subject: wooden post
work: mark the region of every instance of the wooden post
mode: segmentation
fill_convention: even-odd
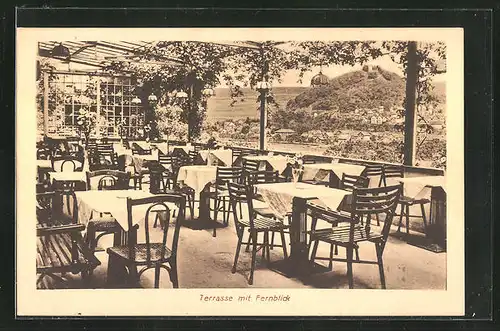
[[[49,118],[48,111],[48,101],[49,89],[48,72],[44,71],[43,74],[43,79],[44,89],[43,93],[44,97],[43,106],[43,110],[44,130],[44,135],[47,136],[48,134],[48,122]]]
[[[260,99],[261,97],[260,104],[260,141],[259,139],[260,146],[260,150],[264,150],[266,149],[266,145],[265,141],[266,137],[266,121],[267,123],[266,108],[265,106],[266,102],[266,92],[261,91],[260,94]]]
[[[407,61],[406,90],[405,121],[404,146],[404,165],[413,166],[415,161],[416,125],[416,117],[417,113],[415,108],[416,98],[416,88],[418,76],[417,67],[418,61],[416,52],[417,48],[415,41],[410,41],[408,45]]]

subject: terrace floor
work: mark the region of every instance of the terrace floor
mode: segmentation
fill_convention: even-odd
[[[242,247],[236,273],[232,275],[231,271],[237,240],[234,223],[231,218],[229,226],[218,228],[216,237],[212,237],[212,229],[197,229],[196,223],[201,221],[186,220],[186,226],[181,227],[178,251],[178,261],[179,283],[181,288],[244,288],[248,287],[269,288],[348,288],[345,263],[335,262],[332,271],[314,275],[304,285],[300,280],[289,278],[269,269],[260,261],[261,253],[257,253],[257,263],[254,275],[254,285],[248,285],[251,253],[246,253]],[[383,255],[384,261],[387,289],[446,289],[446,253],[436,253],[410,245],[391,234]],[[354,287],[364,289],[376,289],[381,287],[377,265],[354,264]],[[95,254],[102,263],[94,272],[91,282],[91,288],[106,288],[107,253],[103,251]],[[374,244],[365,243],[360,246],[359,252],[362,259],[376,259]],[[153,287],[154,270],[149,270],[142,276],[141,285],[146,288]],[[160,288],[170,288],[171,284],[166,271],[161,270]],[[82,284],[79,276],[69,275],[70,279],[67,285],[71,288],[80,288]],[[283,259],[282,249],[274,248],[271,252],[271,262]],[[320,244],[317,256],[328,256],[330,247],[326,244]],[[112,245],[112,236],[105,236],[100,242],[100,246],[104,248]],[[161,241],[161,231],[159,227],[154,229],[157,240]],[[345,250],[339,247],[339,256],[345,256]],[[318,262],[327,266],[326,261]],[[392,233],[397,230],[393,226]],[[275,239],[279,241],[279,235]]]

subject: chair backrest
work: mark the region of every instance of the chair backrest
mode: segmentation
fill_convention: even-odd
[[[183,141],[173,140],[169,140],[168,143],[171,146],[185,146],[187,143]]]
[[[247,171],[258,171],[259,169],[259,167],[260,161],[256,160],[243,159],[242,165],[243,163],[243,169],[245,169]]]
[[[96,148],[98,152],[114,152],[114,148],[112,143],[100,143],[98,144],[97,144]]]
[[[202,150],[206,149],[206,144],[193,144],[194,148],[195,153],[196,152],[200,152],[198,151]]]
[[[51,155],[51,152],[49,148],[45,147],[40,147],[38,148],[37,149],[37,159],[39,160],[43,159],[46,160],[50,159]]]
[[[198,152],[199,151],[194,150],[193,151],[189,151],[188,153],[189,159],[191,164],[195,164],[196,160],[197,160]]]
[[[158,158],[158,162],[162,165],[168,167],[174,168],[178,167],[179,163],[179,161],[177,157],[172,155],[163,155],[159,154]]]
[[[253,211],[253,203],[254,191],[253,186],[230,182],[228,183],[228,187],[230,202],[233,212],[233,216],[237,229],[240,227],[241,221],[237,214],[237,204],[242,202],[247,204],[250,229],[251,231],[254,227],[254,222],[255,214]]]
[[[144,226],[139,226],[139,228],[143,228],[145,232],[146,256],[146,262],[148,265],[151,261],[151,252],[156,251],[159,255],[161,260],[168,258],[167,251],[167,247],[171,252],[169,259],[175,261],[176,259],[180,228],[181,224],[184,223],[185,215],[186,198],[182,195],[162,195],[164,194],[151,197],[136,199],[127,198],[127,214],[129,229],[133,229],[133,218],[138,216],[133,211],[143,212],[145,207]],[[158,213],[158,217],[162,218],[163,224],[163,233],[161,246],[157,245],[160,243],[151,241],[150,231],[154,221],[154,213]],[[175,225],[174,233],[170,245],[167,246],[168,233],[170,226],[174,209],[178,209]],[[138,239],[129,237],[127,241],[131,253],[134,252],[133,247],[133,243]],[[135,231],[128,231],[129,236],[133,236]],[[153,214],[153,218],[150,218],[151,214]]]
[[[389,165],[387,164],[383,166],[383,182],[384,186],[387,186],[387,182],[386,179],[389,178],[403,178],[404,176],[404,167],[401,165]]]
[[[150,149],[145,149],[143,148],[135,142],[133,142],[131,148],[132,150],[132,154],[139,155],[150,155],[152,154],[152,150]]]
[[[275,183],[279,181],[279,171],[273,171],[263,170],[253,171],[243,170],[243,173],[244,183],[248,185],[253,185],[265,183]]]
[[[75,191],[83,190],[82,182],[75,180],[68,180],[60,181],[54,180],[52,184],[52,191],[54,192],[52,204],[52,210],[53,220],[57,220],[61,224],[78,224],[78,206]]]
[[[242,179],[242,174],[243,168],[221,167],[217,167],[215,187],[216,187],[216,191],[227,190],[228,183],[241,183]]]
[[[77,157],[66,155],[64,156],[53,156],[51,159],[52,169],[54,172],[73,171],[82,171],[84,166],[85,158],[81,157]]]
[[[130,173],[116,170],[111,170],[105,169],[103,170],[98,170],[86,173],[87,189],[92,190],[92,189],[103,190],[124,190],[129,188],[130,177]],[[97,185],[94,183],[97,182]]]
[[[363,170],[362,176],[368,177],[373,176],[381,176],[383,173],[383,165],[373,164],[366,164],[365,167],[364,172]]]
[[[354,188],[352,197],[351,216],[353,218],[357,217],[358,219],[366,215],[379,215],[383,214],[385,217],[383,227],[381,233],[386,240],[392,224],[393,216],[403,190],[403,184],[391,186],[374,188]]]
[[[368,188],[369,184],[369,180],[367,177],[361,176],[351,175],[343,173],[342,178],[340,184],[340,188],[346,190],[351,191],[355,188]]]
[[[303,164],[313,164],[317,163],[317,159],[314,157],[309,155],[305,155],[301,158],[303,159]]]

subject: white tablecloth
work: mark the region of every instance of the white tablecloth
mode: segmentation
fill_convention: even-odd
[[[260,166],[259,164],[259,169],[265,169],[266,167],[266,163],[270,165],[273,169],[275,171],[279,171],[280,175],[287,167],[287,157],[280,155],[275,155],[271,156],[265,155],[259,155],[257,156],[253,155],[251,156],[244,156],[243,159],[250,160],[258,161],[262,164]]]
[[[90,191],[81,191],[75,192],[77,200],[78,210],[78,219],[79,223],[86,225],[90,219],[93,213],[101,212],[102,213],[110,213],[125,231],[128,231],[127,198],[128,197],[136,199],[154,196],[151,193],[142,191],[130,190],[117,190],[101,191],[94,190]],[[133,207],[133,225],[137,224],[144,220],[146,211],[148,206]]]
[[[191,188],[195,191],[195,197],[199,199],[199,195],[205,188],[207,184],[215,182],[216,178],[217,168],[216,166],[195,165],[193,166],[184,166],[179,169],[177,180],[178,180],[179,184],[185,185]]]
[[[222,162],[224,166],[232,166],[232,150],[228,149],[219,149],[215,150],[200,150],[198,153],[199,157],[203,160],[205,164],[210,165],[216,164],[220,161]]]
[[[140,173],[142,168],[143,168],[144,161],[157,161],[158,159],[158,150],[153,150],[151,155],[136,155],[138,154],[132,155],[132,154],[130,150],[125,150],[125,152],[122,151],[118,156],[121,157],[125,158],[125,166],[133,166],[135,170],[135,172]]]
[[[300,182],[296,183],[290,182],[284,183],[277,183],[261,184],[255,185],[257,190],[257,194],[261,195],[262,199],[278,217],[284,218],[286,214],[292,211],[293,197],[310,198],[317,198],[323,205],[332,210],[337,210],[346,197],[351,196],[351,192],[343,190],[325,187],[326,186],[314,185]]]
[[[63,172],[48,172],[51,184],[53,180],[62,181],[79,181],[86,182],[86,172],[81,171],[79,172],[72,172],[67,171]]]
[[[303,180],[307,180],[328,181],[329,179],[330,172],[332,172],[340,179],[342,179],[343,174],[354,175],[359,176],[364,171],[365,167],[360,165],[356,165],[343,163],[318,163],[314,164],[304,164],[304,171],[302,177]]]
[[[412,198],[419,198],[429,194],[431,189],[435,187],[441,187],[446,193],[446,182],[444,176],[424,176],[420,177],[398,178],[398,181],[404,184],[403,187],[403,192],[404,196]]]

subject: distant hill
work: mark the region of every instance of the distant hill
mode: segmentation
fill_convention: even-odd
[[[393,106],[401,107],[405,96],[405,82],[404,78],[395,73],[387,71],[377,66],[367,71],[362,70],[349,72],[331,79],[327,87],[274,87],[273,92],[278,103],[284,109],[294,110],[299,108],[319,110],[331,110],[337,108],[341,111],[353,111],[356,107],[363,108],[375,108],[382,106],[389,108]],[[214,97],[210,99],[206,117],[210,120],[243,119],[247,118],[258,119],[259,113],[257,99],[259,93],[246,87],[242,89],[244,96],[240,98],[231,106],[232,102],[228,88],[216,88]],[[434,92],[442,103],[445,103],[446,87],[445,82],[435,82],[434,87]]]
[[[319,87],[311,88],[303,92],[287,103],[287,108],[291,110],[302,108],[309,108],[313,110],[330,110],[337,109],[350,112],[356,108],[377,108],[381,106],[385,108],[389,108],[393,106],[401,106],[405,95],[405,80],[397,74],[387,71],[377,66],[371,67],[365,66],[364,70],[354,71],[341,75],[330,80],[328,85]]]

